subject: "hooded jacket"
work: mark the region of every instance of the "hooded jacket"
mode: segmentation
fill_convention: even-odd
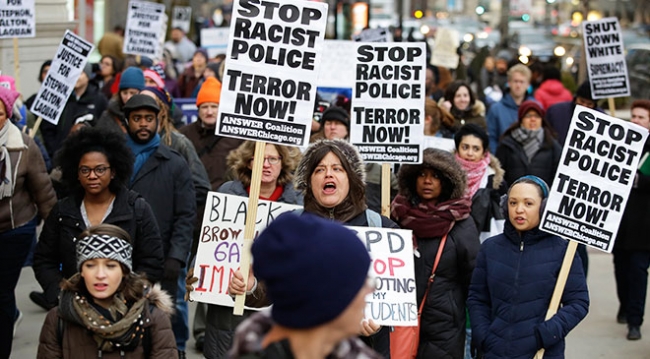
[[[496,153],[497,147],[500,142],[500,137],[512,124],[518,120],[518,113],[519,105],[516,104],[509,92],[504,94],[502,100],[491,106],[488,112],[486,120],[491,153]],[[526,95],[522,102],[533,99],[530,96]]]
[[[59,329],[59,321],[58,306],[49,311],[46,317],[40,334],[37,358],[42,359],[60,358],[67,359],[85,359],[98,357],[98,345],[87,329],[70,322],[65,322],[63,330]],[[171,326],[170,317],[173,312],[173,304],[169,295],[160,289],[154,287],[148,295],[148,302],[143,311],[143,323],[151,336],[150,359],[162,359],[179,358]],[[133,351],[121,356],[119,351],[103,352],[101,358],[139,359],[144,357],[143,342]],[[61,341],[59,346],[59,337]]]
[[[587,315],[589,303],[588,290],[579,255],[574,257],[558,311],[550,320],[545,318],[567,247],[567,241],[559,237],[542,231],[538,228],[518,234],[510,222],[506,221],[503,234],[491,238],[484,242],[480,250],[471,283],[469,297],[467,301],[472,329],[472,341],[477,348],[484,353],[484,359],[497,358],[530,359],[541,348],[545,348],[544,359],[564,358],[565,342],[564,337]]]
[[[480,245],[478,231],[472,219],[468,218],[456,222],[448,235],[435,276],[435,280],[431,286],[422,312],[418,353],[417,358],[463,358],[465,335],[465,303],[470,280]],[[425,152],[422,165],[403,165],[398,176],[399,190],[411,203],[418,195],[411,190],[423,167],[432,168],[449,180],[452,186],[450,199],[458,199],[464,195],[466,181],[464,172],[452,157],[440,151]],[[423,299],[442,237],[416,238],[419,255],[414,258],[417,299],[419,304]],[[409,229],[407,225],[402,228]]]
[[[555,104],[561,102],[570,101],[574,98],[571,92],[564,87],[561,81],[554,79],[550,79],[542,82],[539,88],[535,92],[534,96],[537,101],[541,104],[544,109],[547,109],[551,106]]]

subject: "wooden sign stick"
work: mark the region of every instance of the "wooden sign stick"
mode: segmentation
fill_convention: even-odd
[[[241,254],[240,269],[242,275],[247,286],[251,260],[251,247],[254,239],[255,231],[256,216],[258,207],[260,189],[266,142],[257,141],[255,147],[254,158],[252,171],[251,186],[249,196],[246,221],[245,225],[243,250]],[[246,294],[236,295],[233,315],[243,315]]]
[[[390,218],[390,192],[391,188],[390,177],[390,164],[386,163],[382,163],[381,184],[381,214],[386,217]]]
[[[545,319],[548,320],[556,314],[560,304],[560,302],[566,283],[574,258],[578,243],[570,240],[568,245],[557,280],[556,284]],[[544,354],[544,349],[540,349],[535,355],[534,359],[542,359]]]
[[[33,128],[29,131],[29,136],[32,138],[34,138],[36,134],[39,129],[40,125],[41,124],[43,119],[42,118],[41,116],[38,116]]]
[[[614,98],[610,97],[608,99],[608,105],[610,113],[610,114],[612,117],[616,117],[615,111],[615,103]]]

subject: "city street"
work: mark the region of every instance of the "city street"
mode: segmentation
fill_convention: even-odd
[[[645,337],[639,341],[633,342],[626,340],[626,326],[615,323],[615,316],[618,305],[616,297],[612,263],[610,255],[599,251],[590,251],[590,271],[588,279],[591,301],[590,311],[588,317],[568,336],[566,358],[592,359],[601,358],[616,358],[635,359],[650,358],[650,326],[646,325],[642,327],[642,333]],[[34,278],[32,268],[24,268],[17,290],[17,297],[18,305],[24,316],[23,320],[17,330],[13,345],[13,359],[33,358],[36,356],[40,328],[45,316],[45,312],[30,301],[28,295],[31,290],[41,290]],[[192,338],[188,344],[188,358],[202,358],[201,354],[193,350],[194,342]],[[646,305],[646,318],[650,313],[650,306]]]

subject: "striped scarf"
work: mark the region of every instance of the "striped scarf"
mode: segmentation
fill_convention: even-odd
[[[527,157],[529,163],[531,162],[533,157],[539,150],[543,141],[544,137],[544,132],[543,127],[535,130],[531,130],[521,127],[512,130],[511,134],[514,140],[521,144]]]

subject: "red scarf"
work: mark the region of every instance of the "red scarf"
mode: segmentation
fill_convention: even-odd
[[[277,186],[276,188],[269,198],[266,198],[260,195],[259,199],[272,201],[275,202],[279,200],[282,195],[284,190],[282,186]],[[249,185],[246,189],[247,192],[250,196],[250,187]]]
[[[412,230],[415,237],[420,238],[432,238],[441,237],[449,232],[454,222],[468,218],[471,210],[471,200],[465,197],[446,201],[433,204],[433,202],[424,202],[414,205],[403,195],[398,194],[393,201],[391,207],[391,217],[399,224],[401,228]]]
[[[456,152],[455,156],[457,161],[465,171],[467,175],[467,186],[465,194],[469,198],[471,199],[480,187],[481,180],[485,174],[488,167],[490,163],[490,157],[489,152],[485,151],[484,157],[480,160],[476,162],[469,161],[462,158]]]

